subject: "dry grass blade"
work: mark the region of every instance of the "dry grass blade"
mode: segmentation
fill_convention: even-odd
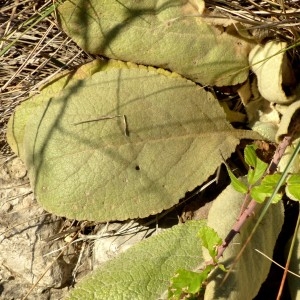
[[[299,1],[257,1],[245,0],[233,1],[213,0],[209,0],[205,2],[211,15],[223,16],[240,22],[245,25],[248,30],[259,40],[264,39],[277,39],[291,43],[296,41],[299,39],[300,27],[299,19],[300,15],[300,6]]]

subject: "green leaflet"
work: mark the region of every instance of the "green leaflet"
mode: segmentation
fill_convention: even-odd
[[[202,242],[204,248],[205,247],[207,249],[212,259],[216,262],[215,257],[217,254],[217,246],[221,245],[222,243],[222,239],[219,237],[214,229],[207,226],[201,228],[198,234]]]
[[[197,236],[197,232],[206,223],[203,221],[190,221],[183,225],[178,225],[161,233],[143,241],[124,252],[114,259],[102,265],[94,272],[81,281],[70,294],[69,300],[117,299],[154,300],[167,298],[167,291],[171,278],[178,269],[194,269],[203,262],[201,250],[201,242]]]
[[[178,270],[175,275],[171,280],[171,287],[169,288],[168,299],[174,300],[178,300],[183,299],[183,295],[189,295],[189,299],[199,299],[196,295],[204,289],[203,285],[212,269],[214,268],[213,265],[207,265],[203,271],[194,272],[183,269]]]
[[[243,194],[246,194],[248,192],[248,188],[246,184],[243,183],[243,181],[238,179],[233,173],[228,166],[226,166],[227,170],[228,173],[231,180],[231,184],[235,190]]]
[[[300,175],[298,174],[293,174],[288,177],[286,185],[286,190],[287,196],[291,199],[296,201],[300,201]]]
[[[226,29],[222,30],[206,23],[200,18],[204,8],[204,1],[168,0],[146,0],[138,1],[124,0],[120,1],[112,0],[100,0],[88,1],[77,0],[73,1],[66,1],[59,7],[58,14],[61,27],[78,45],[86,51],[95,54],[100,54],[106,57],[169,69],[204,85],[234,85],[244,82],[248,75],[248,54],[252,47],[252,42],[246,41],[236,33],[235,28],[230,26]]]
[[[164,71],[135,66],[130,68],[126,65],[117,67],[96,73],[86,79],[70,81],[58,96],[45,94],[46,99],[39,100],[40,105],[34,110],[30,110],[30,116],[28,120],[27,111],[22,104],[15,114],[23,117],[21,122],[13,122],[10,133],[11,137],[21,127],[24,138],[16,139],[28,169],[31,182],[38,200],[45,209],[53,213],[71,218],[104,221],[117,219],[122,220],[129,218],[143,217],[157,213],[172,206],[189,190],[200,184],[212,173],[222,161],[219,148],[226,159],[238,143],[237,137],[251,137],[251,132],[236,131],[226,122],[224,113],[212,96],[193,83],[175,74]]]
[[[280,179],[281,175],[282,174],[277,173],[276,174],[266,175],[258,186],[254,186],[251,190],[250,194],[254,200],[260,203],[264,202],[266,198],[271,196]],[[276,203],[281,200],[283,194],[277,193],[272,203]]]
[[[248,172],[247,179],[248,177],[248,184],[253,185],[261,178],[265,172],[268,166],[266,163],[259,159],[255,152],[255,147],[252,145],[247,145],[245,148],[244,152],[245,162],[251,167]]]

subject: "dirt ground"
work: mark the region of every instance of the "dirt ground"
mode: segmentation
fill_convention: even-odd
[[[1,299],[22,299],[30,289],[39,279],[49,265],[54,261],[50,269],[43,277],[27,299],[61,299],[67,290],[66,286],[70,278],[77,254],[73,249],[69,248],[64,256],[60,257],[57,261],[54,260],[58,253],[52,251],[57,251],[66,244],[64,241],[48,242],[44,241],[49,237],[58,232],[63,223],[62,219],[51,215],[44,212],[42,208],[36,203],[26,174],[26,170],[21,160],[17,158],[8,159],[3,159],[0,163],[2,167],[0,173],[1,190],[0,191],[1,204],[0,266],[0,295]]]

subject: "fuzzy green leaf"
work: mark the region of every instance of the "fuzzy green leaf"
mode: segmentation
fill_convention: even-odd
[[[44,102],[48,102],[51,97],[54,97],[60,93],[63,89],[72,84],[79,83],[83,79],[87,78],[97,72],[115,68],[134,66],[134,64],[119,62],[121,61],[97,59],[80,67],[77,70],[61,72],[43,86],[42,86],[39,94],[29,98],[27,101],[23,101],[9,120],[7,132],[7,140],[14,153],[18,155],[24,161],[25,159],[23,143],[25,128],[28,120],[33,116],[36,109],[41,106]]]
[[[295,230],[297,230],[296,237],[294,238],[296,238],[293,249],[292,248],[292,253],[290,261],[289,270],[295,274],[292,274],[289,273],[287,277],[288,281],[289,289],[291,295],[291,299],[296,300],[300,299],[300,278],[295,275],[296,273],[299,277],[300,271],[300,230],[296,226]],[[285,251],[285,255],[287,259],[287,257],[290,250],[292,239],[294,237],[291,237],[290,241],[287,243]]]
[[[193,189],[210,176],[222,161],[218,150],[227,158],[235,148],[239,137],[252,137],[252,132],[234,130],[226,120],[224,113],[214,98],[192,82],[182,78],[177,74],[151,68],[135,67],[121,67],[98,72],[87,78],[72,82],[56,96],[44,101],[34,110],[30,110],[30,118],[24,114],[27,121],[24,132],[24,138],[20,140],[19,148],[23,148],[24,159],[28,169],[30,180],[38,200],[46,210],[70,218],[103,221],[141,217],[157,213],[174,205],[189,190]],[[11,126],[12,136],[18,127]]]
[[[217,253],[217,246],[221,245],[222,244],[222,240],[214,229],[207,226],[201,228],[198,234],[200,238],[202,241],[203,247],[205,247],[208,251],[212,259],[215,261],[215,257]]]
[[[201,250],[201,242],[197,236],[197,231],[206,223],[203,221],[190,221],[183,225],[178,225],[159,234],[151,237],[135,245],[114,259],[103,264],[91,274],[82,280],[70,294],[69,299],[75,300],[116,299],[154,300],[167,298],[169,284],[172,277],[178,269],[196,269],[203,261]]]
[[[82,48],[86,51],[95,54],[100,54],[110,58],[134,62],[141,64],[162,67],[178,73],[194,81],[199,82],[204,85],[233,85],[244,82],[248,76],[248,55],[254,43],[239,36],[232,25],[225,30],[209,25],[200,17],[204,7],[204,1],[199,0],[195,1],[143,0],[135,1],[129,0],[115,1],[93,0],[87,1],[73,0],[64,2],[58,9],[59,22],[64,31]]]
[[[263,44],[264,45],[259,44],[252,50],[249,56],[249,60],[252,69],[256,75],[257,79],[257,83],[260,95],[265,99],[273,103],[288,104],[297,99],[296,93],[292,92],[287,92],[284,87],[287,81],[287,78],[292,78],[295,76],[288,58],[287,57],[287,52],[288,46],[286,42],[280,42],[275,40],[271,40]]]
[[[287,180],[286,190],[287,196],[291,199],[296,201],[300,201],[300,175],[298,174],[292,174],[294,175],[290,175]]]
[[[261,178],[265,172],[268,166],[267,164],[258,158],[255,149],[254,145],[247,145],[245,148],[244,153],[244,157],[247,164],[251,167],[248,172],[247,178],[250,185],[253,185]]]

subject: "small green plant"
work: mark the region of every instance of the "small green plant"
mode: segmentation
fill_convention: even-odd
[[[215,268],[215,264],[208,264],[202,268],[201,272],[197,272],[181,269],[177,271],[177,272],[171,280],[171,287],[169,288],[168,299],[181,299],[185,295],[192,299],[204,291],[203,287],[206,280],[210,272]],[[203,226],[198,233],[198,235],[202,241],[202,245],[207,249],[214,263],[217,264],[217,247],[222,244],[222,239],[220,238],[215,230],[207,226]],[[224,269],[224,266],[219,265],[220,269]]]
[[[247,176],[247,185],[237,178],[235,176],[229,168],[227,168],[229,175],[231,179],[231,183],[235,190],[245,194],[250,193],[251,198],[259,203],[263,203],[267,197],[271,196],[280,179],[281,173],[267,174],[268,165],[264,162],[258,158],[255,151],[257,146],[253,145],[247,145],[245,149],[244,154],[245,162],[249,165],[249,170]],[[299,174],[290,174],[285,181],[281,183],[280,187],[285,187],[285,192],[294,200],[299,200],[300,176]],[[282,191],[278,193],[277,192],[271,203],[276,203],[282,199]]]
[[[257,157],[255,145],[247,145],[244,151],[244,157],[245,161],[249,167],[246,184],[235,176],[231,170],[227,167],[228,172],[231,180],[231,184],[236,191],[245,194],[246,201],[250,196],[256,203],[262,203],[268,198],[265,209],[268,209],[268,203],[278,203],[282,198],[284,188],[287,195],[294,200],[300,201],[300,174],[288,174],[288,176],[283,176],[284,174],[279,173],[270,174],[274,170],[274,157],[276,160],[276,152],[272,161],[269,166]],[[199,272],[184,270],[179,270],[171,280],[171,284],[169,288],[168,299],[195,299],[205,288],[205,284],[212,270],[216,268],[219,268],[226,272],[227,271],[223,265],[217,262],[228,245],[235,235],[229,234],[223,242],[215,230],[207,226],[203,226],[198,235],[202,242],[202,244],[208,251],[211,258]],[[300,142],[294,152],[294,157],[299,152]],[[264,209],[259,217],[263,218]],[[293,162],[293,157],[291,157],[289,164]],[[242,213],[237,222],[238,223],[242,218]],[[250,235],[252,236],[255,230],[255,227]],[[249,211],[245,216],[250,216]],[[287,173],[288,165],[284,173]],[[233,230],[237,233],[239,230]],[[249,207],[248,205],[245,212]],[[278,165],[278,161],[275,164]]]

